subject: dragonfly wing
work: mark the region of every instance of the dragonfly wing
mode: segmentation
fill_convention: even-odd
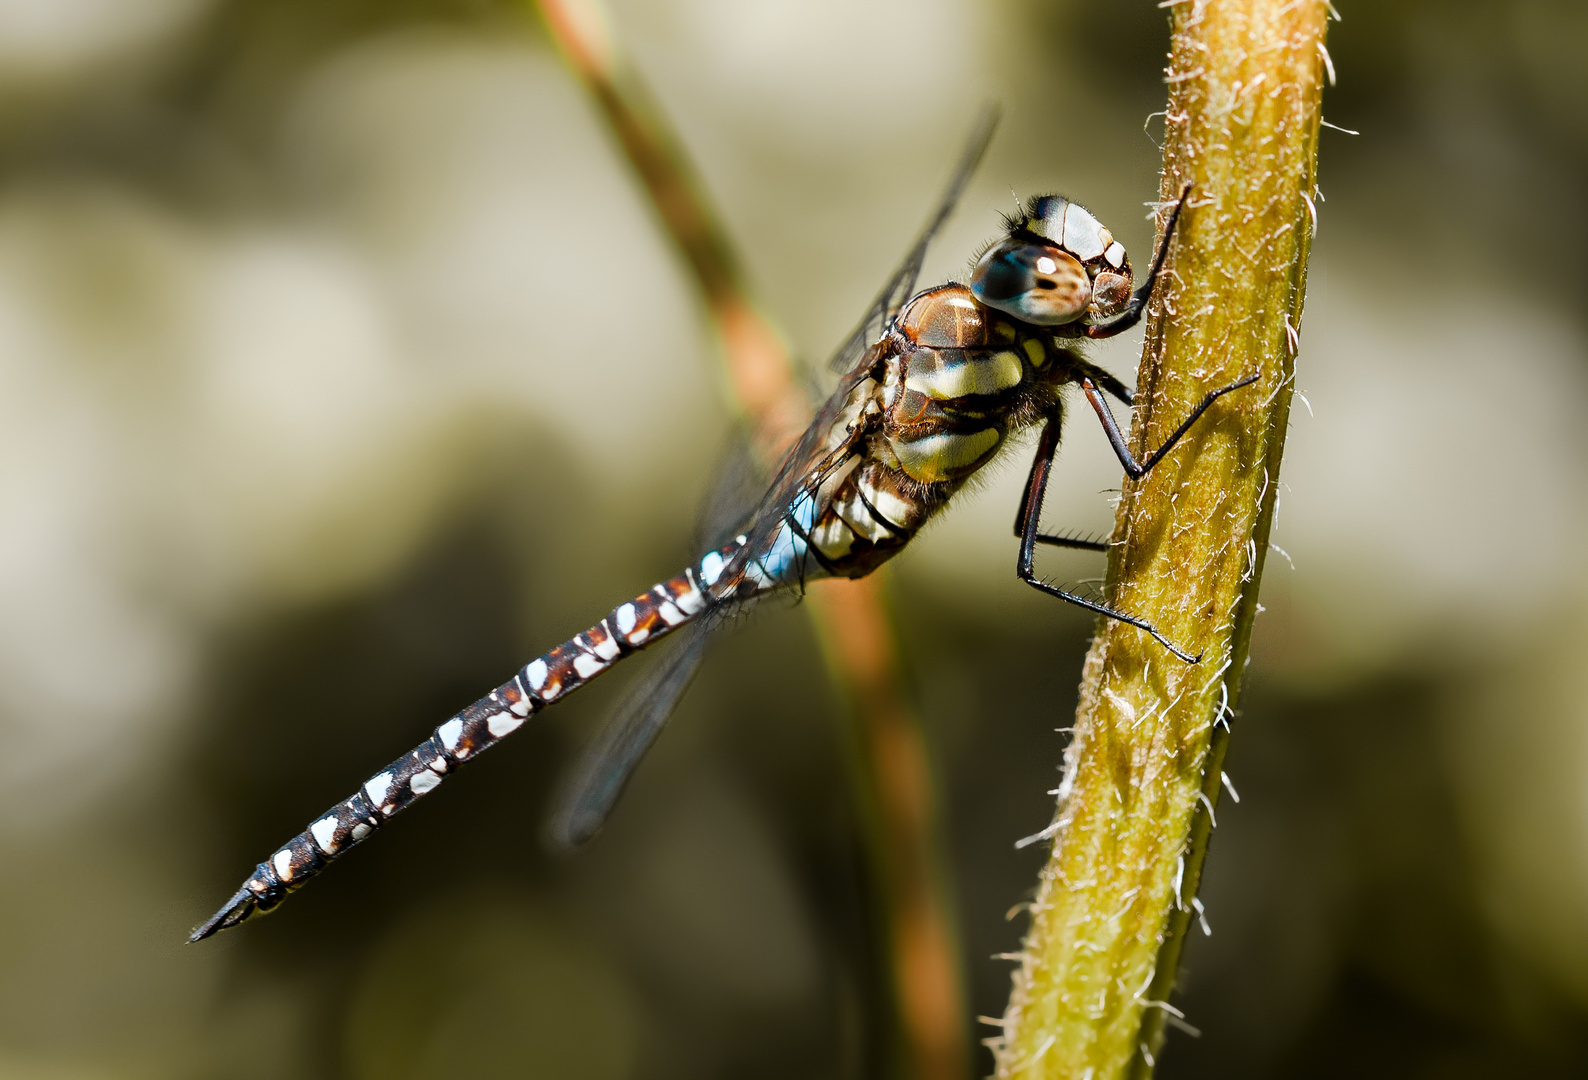
[[[750,571],[753,557],[765,554],[774,537],[784,525],[786,517],[803,495],[809,495],[814,499],[824,477],[820,475],[822,463],[832,453],[840,422],[854,390],[871,376],[872,359],[884,348],[882,344],[874,343],[852,370],[843,376],[835,390],[822,405],[798,441],[784,456],[769,485],[742,527],[747,541],[727,566],[722,577],[729,581],[737,580]]]
[[[937,208],[917,240],[867,310],[860,323],[831,359],[828,367],[841,373],[839,384],[822,405],[796,444],[785,454],[765,492],[741,527],[748,540],[723,574],[726,581],[740,580],[751,568],[752,557],[766,551],[768,543],[783,526],[785,517],[802,491],[814,494],[822,479],[814,474],[832,449],[836,424],[849,402],[852,392],[872,375],[871,369],[885,345],[884,333],[914,290],[929,244],[954,207],[989,144],[998,120],[997,109],[990,107],[983,111]]]
[[[756,460],[747,432],[741,427],[726,443],[712,472],[710,486],[701,502],[696,520],[695,547],[697,551],[716,550],[745,530],[768,489],[768,477]]]
[[[608,818],[635,770],[665,725],[699,669],[713,631],[734,614],[747,609],[749,600],[730,600],[701,616],[676,633],[674,646],[633,685],[565,778],[548,830],[551,841],[559,848],[574,849],[592,840]],[[767,490],[767,479],[755,461],[748,437],[740,430],[725,445],[699,512],[697,545],[700,550],[717,550],[750,524]]]
[[[726,455],[703,514],[703,530],[715,541],[732,535],[736,523],[750,538],[723,576],[730,580],[747,572],[752,554],[763,549],[802,490],[814,492],[821,478],[811,475],[827,452],[832,428],[855,386],[869,376],[870,358],[882,334],[915,288],[928,246],[953,209],[986,150],[997,123],[996,109],[984,110],[938,206],[914,245],[883,287],[856,328],[829,363],[845,375],[796,444],[783,459],[770,484],[748,514],[742,513],[747,479],[755,475],[752,457],[739,445]],[[660,733],[699,668],[713,630],[748,601],[739,599],[683,628],[672,652],[635,684],[599,736],[590,744],[566,788],[550,827],[551,839],[561,847],[576,848],[597,835],[640,761]]]
[[[950,215],[989,145],[999,119],[999,111],[994,105],[983,110],[934,212],[912,247],[879,292],[859,324],[829,362],[830,370],[848,371],[886,329],[901,307],[913,293],[930,243]]]
[[[605,727],[584,751],[578,765],[563,788],[556,811],[547,829],[555,846],[574,850],[597,836],[642,758],[654,743],[698,671],[714,628],[723,620],[708,613],[677,632],[675,646],[632,686]]]

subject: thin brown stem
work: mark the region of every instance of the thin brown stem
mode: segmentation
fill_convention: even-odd
[[[922,1080],[959,1080],[967,1073],[968,1053],[956,939],[938,857],[935,798],[923,736],[899,675],[898,652],[878,582],[826,581],[811,591],[809,604],[830,668],[856,722],[859,797],[867,815],[870,858],[888,929],[887,953],[900,1034],[897,1073]],[[749,418],[763,463],[773,463],[798,436],[812,411],[779,336],[750,299],[726,235],[662,115],[618,47],[596,0],[535,0],[554,42],[601,108],[665,228],[690,267],[720,341],[735,400]]]

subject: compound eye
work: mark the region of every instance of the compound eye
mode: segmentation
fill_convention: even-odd
[[[1028,323],[1051,326],[1072,322],[1086,314],[1092,298],[1092,286],[1087,272],[1078,260],[1053,245],[1011,238],[998,243],[980,259],[973,271],[970,286],[979,301]]]

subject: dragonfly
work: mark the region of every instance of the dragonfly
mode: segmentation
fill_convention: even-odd
[[[1147,274],[1137,287],[1124,246],[1081,204],[1053,194],[1032,198],[1004,218],[1002,234],[976,259],[968,280],[915,291],[928,247],[958,202],[991,139],[994,120],[982,119],[924,229],[831,362],[838,384],[771,474],[762,494],[691,566],[616,607],[587,629],[526,664],[505,682],[439,725],[422,744],[382,769],[272,854],[189,940],[195,942],[277,907],[282,900],[477,756],[504,740],[539,713],[670,634],[683,640],[634,687],[589,752],[552,827],[563,844],[578,845],[594,837],[699,667],[711,634],[769,595],[799,591],[813,578],[863,578],[888,561],[1024,428],[1042,427],[1015,523],[1018,578],[1043,593],[1142,630],[1184,663],[1198,661],[1145,620],[1037,577],[1033,563],[1037,545],[1106,552],[1108,543],[1039,531],[1044,496],[1060,438],[1065,390],[1079,387],[1127,474],[1138,479],[1159,463],[1217,398],[1256,381],[1256,373],[1208,393],[1156,450],[1137,460],[1103,395],[1134,404],[1125,384],[1081,355],[1084,342],[1112,337],[1137,324],[1146,312],[1191,188],[1172,204]]]

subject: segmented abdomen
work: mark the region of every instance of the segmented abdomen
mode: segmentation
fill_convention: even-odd
[[[708,554],[695,566],[614,609],[605,619],[524,666],[514,677],[439,726],[429,739],[367,780],[355,794],[322,815],[260,865],[222,909],[189,937],[195,942],[241,922],[254,913],[270,911],[287,895],[420,797],[437,788],[448,774],[518,729],[534,713],[599,676],[620,658],[648,645],[702,613],[711,603],[711,589],[743,542],[743,538]]]

